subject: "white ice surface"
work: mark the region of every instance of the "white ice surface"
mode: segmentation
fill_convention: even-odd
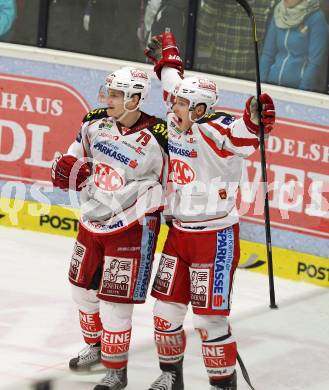
[[[0,227],[0,264],[1,268],[0,299],[0,390],[26,390],[39,379],[56,378],[51,390],[82,390],[93,389],[94,384],[105,374],[97,369],[91,374],[73,374],[68,369],[68,362],[83,346],[76,309],[71,299],[67,271],[74,240],[69,238]],[[329,390],[329,290],[306,284],[293,282],[276,278],[275,283],[278,310],[269,310],[267,277],[239,269],[236,276],[231,321],[233,332],[237,338],[239,350],[256,390]],[[158,375],[158,365],[153,340],[152,313],[153,297],[144,305],[137,305],[134,312],[133,331],[128,372],[129,378],[128,390],[147,390],[148,386]],[[199,337],[193,331],[190,311],[185,323],[188,339],[188,345],[185,357],[184,373],[186,390],[201,390],[209,388],[201,357]],[[247,386],[238,368],[238,390],[248,390]]]

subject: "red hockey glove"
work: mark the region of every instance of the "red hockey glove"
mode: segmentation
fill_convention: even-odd
[[[273,128],[275,121],[275,107],[272,98],[268,94],[264,93],[260,95],[260,101],[262,105],[262,117],[261,119],[264,126],[264,133],[267,134],[271,132]],[[260,129],[259,126],[258,111],[256,98],[253,96],[247,100],[243,116],[243,119],[247,127],[250,132],[259,136]]]
[[[178,49],[176,44],[176,40],[172,32],[164,32],[163,34],[155,36],[152,38],[150,43],[146,49],[145,48],[144,54],[152,61],[154,65],[154,70],[160,80],[161,78],[161,71],[164,66],[171,67],[177,69],[182,76],[183,72],[183,63]]]
[[[162,55],[162,34],[154,36],[153,36],[147,46],[144,50],[144,55],[156,66],[161,59]]]
[[[84,186],[82,184],[87,178],[91,173],[88,163],[83,163],[75,157],[71,155],[61,155],[55,159],[52,166],[51,175],[52,181],[54,186],[66,190],[70,188],[77,191],[81,191]],[[70,175],[72,175],[71,182],[70,181]]]

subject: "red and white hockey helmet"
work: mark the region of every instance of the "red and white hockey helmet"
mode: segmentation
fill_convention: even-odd
[[[118,90],[124,92],[124,100],[125,102],[131,98],[135,94],[140,94],[141,97],[140,102],[144,101],[148,94],[150,87],[151,83],[149,75],[145,72],[141,70],[135,68],[129,67],[125,67],[116,71],[115,71],[107,76],[105,81],[105,85],[101,87],[99,95],[100,100],[108,95],[109,89]]]
[[[217,88],[216,83],[210,80],[196,77],[187,77],[180,82],[176,87],[173,93],[174,97],[181,97],[187,99],[189,102],[189,110],[193,111],[198,104],[206,104],[206,113],[213,108],[218,99]]]

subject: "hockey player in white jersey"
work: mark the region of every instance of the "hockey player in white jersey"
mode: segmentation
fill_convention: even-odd
[[[160,225],[159,214],[163,206],[162,178],[165,159],[165,155],[161,144],[165,147],[167,135],[166,126],[164,122],[139,110],[140,103],[146,98],[150,85],[149,76],[143,71],[132,68],[124,68],[110,74],[100,92],[101,101],[107,104],[105,108],[95,110],[86,115],[77,138],[65,154],[56,159],[52,168],[52,180],[54,185],[65,190],[70,189],[81,191],[81,218],[79,224],[79,230],[70,265],[69,278],[72,285],[73,300],[78,304],[82,334],[87,345],[76,358],[71,359],[70,368],[74,370],[85,369],[101,361],[108,370],[101,383],[95,386],[94,390],[120,390],[127,386],[127,367],[133,308],[135,303],[143,303],[146,298],[156,243]]]
[[[165,100],[172,103],[172,110],[167,116],[169,160],[169,172],[167,188],[168,210],[172,221],[152,290],[152,295],[157,299],[154,308],[155,341],[162,373],[151,386],[149,390],[184,390],[183,371],[183,361],[186,342],[183,324],[189,303],[191,303],[194,315],[194,326],[199,332],[202,342],[202,354],[212,390],[237,390],[236,369],[237,347],[227,319],[230,313],[233,277],[240,257],[238,213],[235,204],[242,168],[242,162],[259,147],[259,127],[255,97],[248,98],[242,119],[236,119],[225,113],[211,111],[217,100],[216,84],[210,80],[194,77],[182,78],[183,68],[174,37],[169,31],[158,36],[154,37],[144,53],[155,65],[155,71],[162,82]],[[273,101],[266,93],[259,97],[262,104],[262,119],[266,133],[271,131],[275,121],[275,111]]]

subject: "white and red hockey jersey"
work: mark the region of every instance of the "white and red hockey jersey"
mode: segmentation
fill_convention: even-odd
[[[218,112],[207,115],[199,121],[195,122],[187,132],[178,132],[174,113],[168,113],[167,118],[169,161],[167,197],[168,204],[165,211],[173,217],[173,225],[179,229],[187,231],[202,231],[222,229],[238,222],[239,218],[236,203],[237,194],[242,172],[243,159],[251,155],[259,147],[259,141],[256,135],[248,131],[242,118],[236,119],[227,113]],[[170,96],[176,86],[181,80],[176,69],[164,67],[162,71],[161,78],[165,96]]]
[[[106,109],[98,109],[87,114],[83,121],[79,134],[76,140],[69,148],[67,153],[80,158],[85,157],[92,167],[92,173],[88,180],[87,185],[82,189],[80,197],[81,209],[81,217],[80,221],[85,228],[96,233],[103,233],[107,234],[116,233],[142,220],[145,214],[155,212],[163,207],[163,199],[162,178],[165,161],[165,154],[161,143],[166,148],[167,136],[167,131],[165,122],[143,113],[138,121],[131,129],[123,128],[112,117],[108,117]]]

